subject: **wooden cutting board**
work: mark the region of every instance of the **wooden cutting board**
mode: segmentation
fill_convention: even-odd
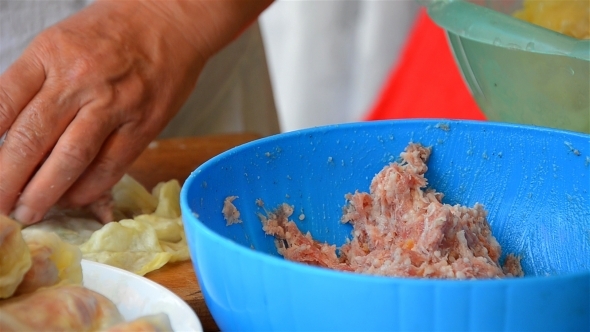
[[[159,182],[177,179],[181,184],[195,168],[211,158],[229,149],[261,137],[259,135],[248,133],[234,134],[170,139],[155,141],[145,150],[132,166],[128,173],[150,190]],[[191,262],[186,261],[167,265],[160,269],[147,274],[146,277],[166,287],[183,299],[196,311],[205,331],[215,331],[219,330],[206,305]]]

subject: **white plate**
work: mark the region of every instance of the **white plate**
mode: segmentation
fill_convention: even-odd
[[[105,296],[115,303],[126,320],[134,319],[144,315],[154,314],[163,312],[168,314],[173,328],[175,332],[188,331],[203,331],[200,321],[195,313],[188,304],[168,289],[148,279],[124,270],[107,265],[86,260],[82,260],[84,286]]]

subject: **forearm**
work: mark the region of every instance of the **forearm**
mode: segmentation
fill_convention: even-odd
[[[136,13],[140,7],[148,10],[168,24],[179,33],[183,39],[205,58],[209,58],[240,34],[246,28],[271,4],[274,0],[141,0],[131,1],[109,0],[100,0],[96,2],[114,4],[121,12]],[[158,24],[151,20],[150,24]]]

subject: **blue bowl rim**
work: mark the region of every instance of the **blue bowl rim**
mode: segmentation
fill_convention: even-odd
[[[380,126],[390,124],[398,124],[403,125],[420,124],[433,126],[443,124],[449,125],[460,124],[479,126],[486,128],[495,127],[511,128],[579,136],[583,139],[588,139],[590,144],[590,134],[539,126],[505,123],[488,121],[468,120],[431,119],[402,119],[400,120],[382,120],[366,122],[356,122],[307,128],[261,138],[235,147],[210,159],[195,169],[186,180],[181,189],[180,201],[182,216],[184,223],[194,223],[196,229],[206,236],[214,240],[232,252],[238,252],[250,259],[257,260],[262,264],[286,270],[294,270],[303,274],[313,274],[317,276],[345,279],[350,282],[370,282],[384,284],[398,283],[413,285],[437,285],[443,283],[450,285],[463,285],[467,282],[483,285],[499,285],[511,283],[550,282],[566,282],[579,278],[590,277],[590,271],[544,276],[534,276],[519,278],[460,280],[417,278],[396,277],[373,275],[333,270],[304,264],[291,261],[243,246],[213,231],[201,222],[194,211],[190,208],[188,194],[189,189],[193,184],[196,175],[200,170],[214,165],[217,161],[228,157],[240,150],[245,150],[265,142],[275,140],[279,137],[284,138],[314,133],[320,130],[325,131],[338,128],[354,128],[360,126]]]

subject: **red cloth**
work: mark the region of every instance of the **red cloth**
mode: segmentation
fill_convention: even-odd
[[[411,118],[440,118],[485,120],[485,116],[480,110],[462,77],[458,66],[455,61],[444,30],[436,25],[428,16],[425,9],[421,9],[401,56],[399,61],[390,74],[375,104],[365,117],[365,120],[373,120]]]

